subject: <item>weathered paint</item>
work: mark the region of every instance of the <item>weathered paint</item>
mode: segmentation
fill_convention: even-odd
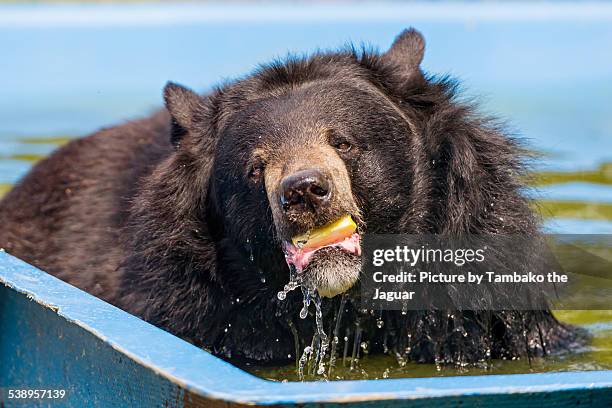
[[[25,403],[7,399],[7,391],[0,395],[0,406],[141,407],[233,407],[247,405],[326,407],[347,406],[371,407],[428,406],[449,407],[461,404],[488,407],[538,406],[552,404],[556,406],[612,406],[612,371],[594,371],[536,374],[475,376],[459,377],[299,383],[276,383],[257,378],[180,339],[69,285],[5,253],[0,252],[0,333],[0,387],[23,388],[65,388],[68,396],[62,401],[38,400]]]

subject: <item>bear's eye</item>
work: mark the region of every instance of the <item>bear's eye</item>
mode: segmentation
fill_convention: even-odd
[[[335,148],[340,152],[345,153],[351,150],[352,146],[348,141],[342,140],[344,141],[340,141],[334,144],[334,148]]]
[[[262,163],[257,163],[252,166],[250,170],[248,175],[250,179],[254,182],[258,182],[261,178],[262,177],[264,168]]]
[[[325,133],[328,139],[328,143],[340,153],[345,154],[352,150],[353,146],[349,140],[345,137],[332,129],[326,129]]]

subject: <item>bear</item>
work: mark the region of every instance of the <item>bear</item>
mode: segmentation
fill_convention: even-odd
[[[36,165],[0,202],[0,247],[55,276],[238,365],[249,364],[284,364],[298,358],[316,332],[320,343],[329,342],[328,334],[369,343],[369,353],[389,353],[416,363],[477,364],[491,359],[542,356],[571,349],[582,340],[578,330],[558,321],[549,310],[454,311],[438,310],[373,312],[359,307],[360,254],[351,247],[322,247],[301,266],[315,292],[287,291],[283,300],[277,295],[294,275],[285,257],[291,238],[350,214],[360,234],[538,234],[540,223],[524,194],[525,150],[519,139],[508,137],[495,120],[479,115],[475,106],[460,98],[457,80],[427,74],[420,68],[426,46],[422,34],[411,28],[399,34],[387,52],[351,47],[304,56],[293,56],[264,65],[247,76],[223,84],[202,95],[170,81],[163,90],[165,108],[145,118],[101,130],[92,135],[72,141]],[[318,308],[305,310],[318,318],[299,319],[306,297],[310,296]]]

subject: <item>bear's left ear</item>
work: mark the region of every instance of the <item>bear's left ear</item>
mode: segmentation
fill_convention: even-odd
[[[184,136],[191,130],[195,128],[197,119],[200,115],[205,105],[204,100],[201,96],[189,89],[173,82],[168,82],[165,87],[163,92],[164,96],[165,105],[170,114],[172,119],[171,128],[171,142],[173,146],[177,147]]]
[[[402,76],[406,78],[412,77],[415,74],[420,73],[420,65],[424,55],[425,45],[425,41],[421,33],[414,29],[410,28],[405,30],[398,35],[389,50],[382,56],[386,59],[390,61],[398,67],[401,71]]]

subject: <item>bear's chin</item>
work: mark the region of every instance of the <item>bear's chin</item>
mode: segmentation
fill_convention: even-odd
[[[316,288],[320,296],[330,298],[347,291],[353,287],[359,279],[361,268],[361,256],[351,253],[346,252],[337,248],[329,247],[320,249],[316,252],[303,272],[306,283]]]

